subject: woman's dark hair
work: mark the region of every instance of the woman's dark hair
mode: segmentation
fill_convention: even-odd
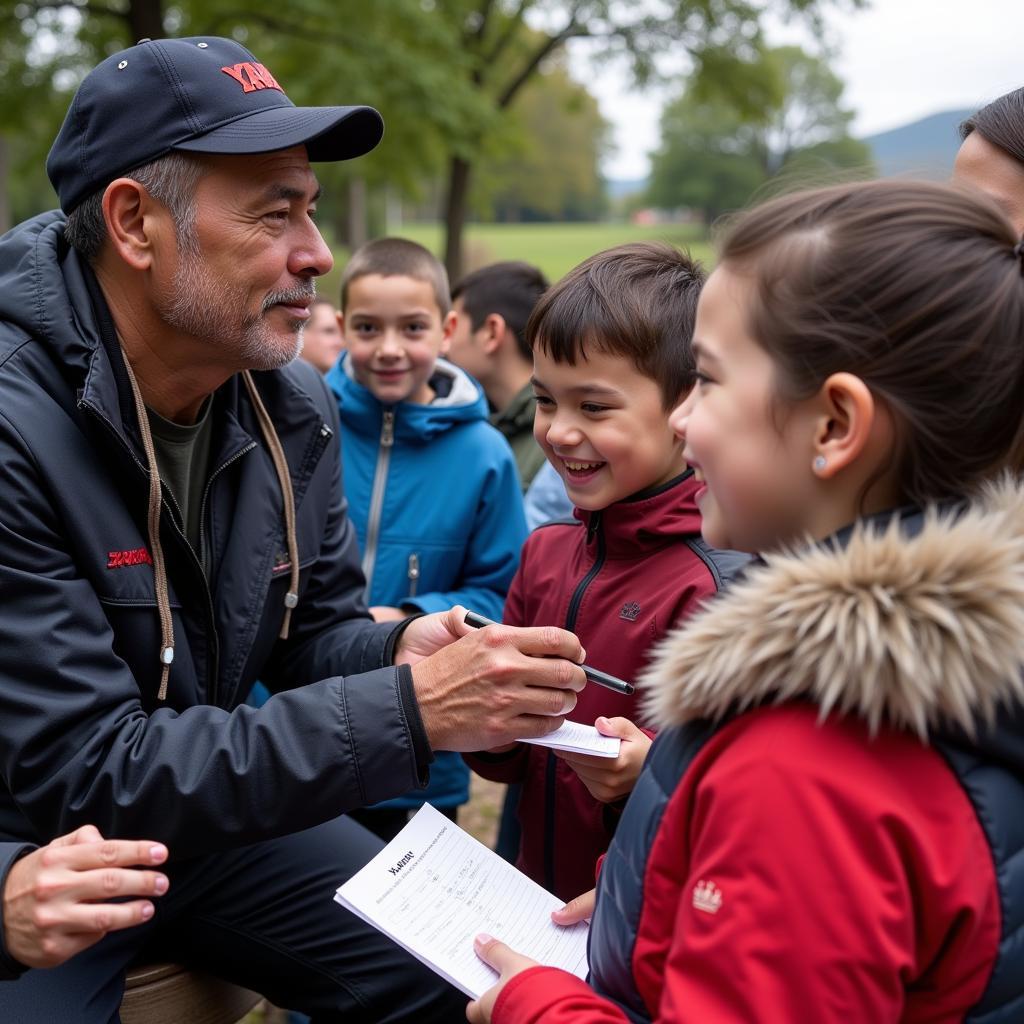
[[[691,389],[696,379],[692,340],[698,297],[705,278],[704,269],[687,254],[664,242],[642,242],[625,244],[600,252],[578,265],[543,295],[532,312],[525,331],[528,344],[539,349],[555,361],[575,366],[591,350],[624,357],[643,375],[658,383],[664,409],[672,409]]]
[[[988,142],[996,146],[1024,165],[1024,88],[1020,88],[1002,96],[983,107],[959,125],[961,140],[976,131]]]
[[[894,416],[899,440],[893,456],[903,499],[918,504],[965,494],[1002,468],[1024,469],[1024,277],[1013,230],[994,203],[940,184],[889,180],[830,187],[781,197],[738,217],[721,241],[722,264],[754,281],[755,289],[749,313],[751,335],[777,363],[776,390],[784,401],[800,401],[816,393],[831,374],[846,371],[860,377]]]

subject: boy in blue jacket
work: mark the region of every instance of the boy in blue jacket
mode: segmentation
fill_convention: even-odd
[[[439,357],[447,352],[456,320],[444,267],[426,248],[405,239],[386,238],[370,242],[355,252],[343,275],[339,318],[348,348],[326,378],[340,406],[344,488],[359,541],[371,614],[379,621],[442,610],[458,603],[498,621],[527,531],[514,456],[505,439],[487,423],[488,408],[482,388],[468,374]],[[426,800],[455,820],[457,807],[469,799],[469,773],[459,755],[442,753],[433,761],[429,786],[353,815],[387,840],[397,833],[413,810]]]

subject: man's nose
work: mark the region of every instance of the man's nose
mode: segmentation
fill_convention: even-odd
[[[330,271],[333,266],[334,258],[314,222],[309,221],[303,234],[296,242],[289,257],[289,271],[296,276],[315,277],[322,276]]]

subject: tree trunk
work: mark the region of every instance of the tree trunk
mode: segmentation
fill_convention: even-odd
[[[130,0],[128,15],[130,42],[133,44],[144,38],[160,38],[164,37],[163,12],[163,0]]]
[[[445,263],[449,278],[453,284],[461,279],[463,267],[463,240],[471,166],[469,162],[455,155],[450,164],[449,190],[446,201],[445,220],[446,234]]]
[[[0,133],[0,235],[11,229],[11,216],[9,200],[10,166],[10,152],[7,138]]]
[[[350,179],[348,187],[348,223],[347,242],[349,249],[353,252],[368,241],[368,219],[366,185],[365,179],[361,176],[355,175]]]

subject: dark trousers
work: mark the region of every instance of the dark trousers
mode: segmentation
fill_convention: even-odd
[[[30,971],[16,982],[0,982],[0,1020],[5,1024],[102,1024],[117,1022],[125,969],[145,945],[149,951],[198,967],[261,993],[277,1005],[301,1011],[317,1022],[463,1021],[467,998],[392,942],[333,901],[334,891],[380,849],[381,842],[358,824],[343,817],[306,831],[216,855],[170,865],[170,891],[156,901],[156,915],[145,926],[114,933],[59,968]]]

